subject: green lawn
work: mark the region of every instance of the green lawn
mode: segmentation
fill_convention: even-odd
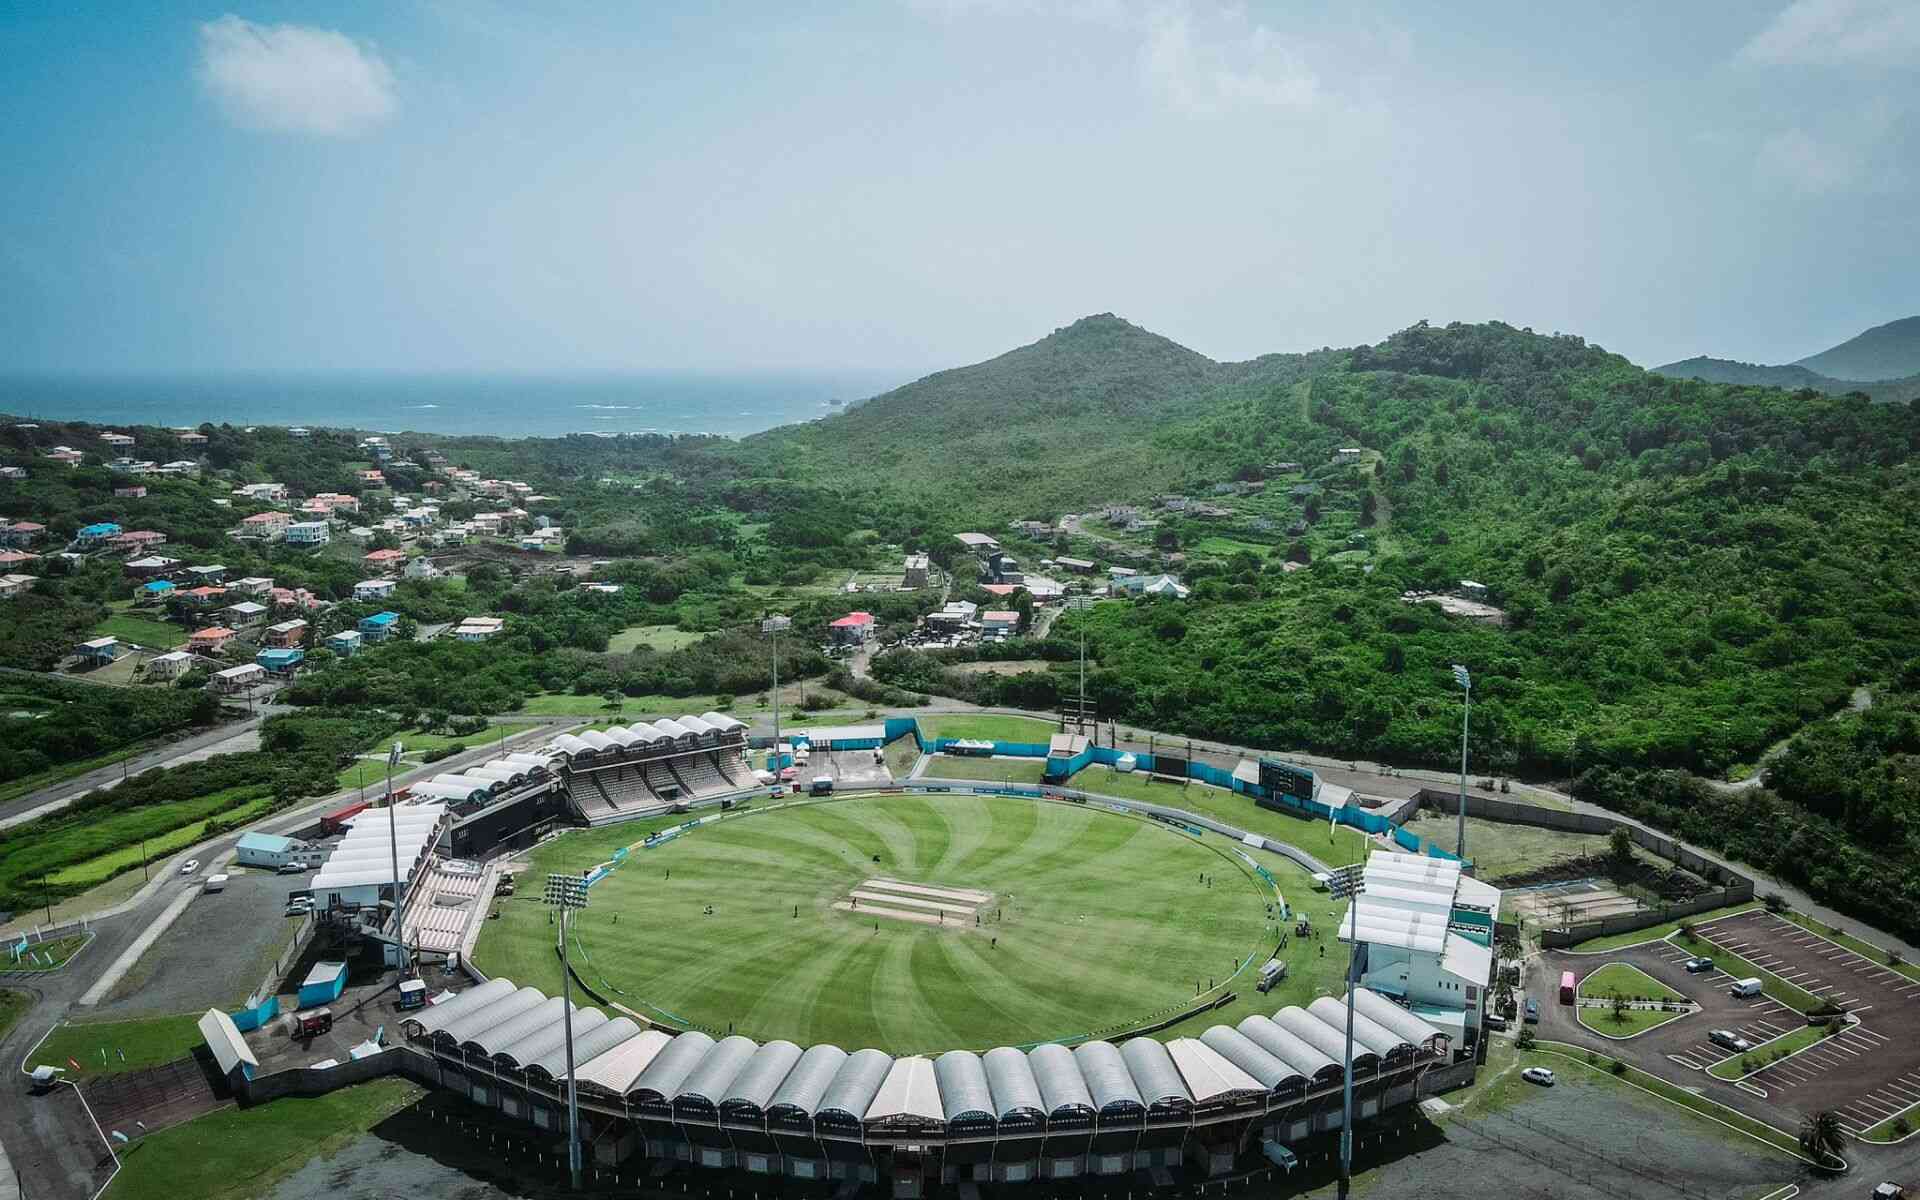
[[[224,1200],[268,1194],[276,1183],[315,1157],[330,1155],[397,1112],[417,1102],[424,1093],[418,1085],[397,1077],[385,1077],[315,1098],[284,1098],[251,1108],[228,1107],[140,1139],[136,1149],[122,1155],[122,1168],[105,1194],[109,1200],[174,1200],[183,1195],[199,1200]]]
[[[983,758],[948,755],[934,755],[922,775],[933,778],[962,779],[1019,784],[1039,784],[1044,771],[1044,760],[1001,757]]]
[[[86,826],[65,828],[39,841],[31,849],[37,854],[64,854],[85,846],[114,847],[49,872],[49,881],[62,888],[95,886],[125,871],[139,868],[144,856],[148,862],[191,845],[203,838],[208,822],[215,817],[245,817],[266,812],[273,802],[264,784],[225,789],[202,797],[107,814]]]
[[[1722,1060],[1709,1068],[1709,1074],[1724,1080],[1736,1080],[1761,1069],[1794,1052],[1817,1043],[1829,1035],[1828,1027],[1809,1025],[1759,1044],[1747,1053]]]
[[[1013,1044],[1123,1029],[1187,1004],[1242,963],[1263,961],[1276,941],[1257,882],[1222,838],[1194,839],[1154,822],[1079,805],[997,797],[891,796],[805,804],[724,818],[652,850],[638,850],[594,891],[594,905],[580,918],[576,970],[628,1006],[750,1036],[918,1051]],[[559,983],[544,906],[514,899],[482,935],[475,961],[490,973],[551,990]],[[837,909],[865,880],[880,877],[991,893],[979,926],[957,915],[942,927]],[[590,866],[642,832],[621,826],[619,838],[575,834],[546,844],[532,854],[533,873]],[[1268,1012],[1285,1002],[1278,993],[1258,998]],[[1301,961],[1302,981],[1317,976]]]
[[[70,1067],[74,1061],[80,1064],[76,1079],[90,1075],[115,1074],[168,1063],[190,1054],[203,1040],[196,1026],[200,1013],[111,1022],[66,1023],[58,1027],[30,1056],[28,1066],[43,1064]]]
[[[628,653],[642,646],[663,652],[676,650],[700,641],[705,637],[705,633],[683,631],[672,625],[630,626],[609,639],[608,649],[609,653]]]
[[[10,989],[0,989],[0,1040],[4,1038],[33,1005],[35,997],[28,993]]]
[[[93,628],[95,636],[110,636],[145,647],[167,649],[185,643],[188,632],[179,626],[128,612],[120,612],[105,618]]]
[[[1903,1140],[1911,1135],[1916,1125],[1920,1125],[1920,1103],[1916,1103],[1867,1130],[1861,1137],[1862,1141],[1890,1142]]]
[[[1629,1009],[1617,1016],[1609,1009],[1593,1009],[1583,1008],[1577,1015],[1580,1024],[1593,1031],[1613,1038],[1628,1038],[1689,1014],[1681,1010]]]
[[[32,942],[21,957],[15,958],[13,947],[17,945],[17,939],[7,942],[4,954],[0,954],[0,966],[9,971],[34,973],[57,971],[74,957],[92,940],[93,934],[89,932],[63,936],[47,942]]]
[[[1257,806],[1249,797],[1198,783],[1180,784],[1153,781],[1141,773],[1121,773],[1100,765],[1085,769],[1070,780],[1067,786],[1087,792],[1165,805],[1205,815],[1247,831],[1292,844],[1335,866],[1361,862],[1374,845],[1366,834],[1349,826],[1307,819]]]
[[[395,735],[390,739],[383,739],[381,747],[389,746],[394,739],[402,742],[405,756],[413,757],[423,752],[445,748],[465,749],[486,742],[498,742],[503,722],[493,721],[481,732],[459,735],[444,733],[424,733],[417,731],[406,731]],[[516,724],[508,729],[508,737],[526,727]]]
[[[1574,952],[1583,953],[1607,951],[1664,939],[1676,933],[1682,924],[1697,925],[1761,907],[1756,903],[1746,903],[1708,911],[1682,920],[1670,921],[1640,929],[1586,940],[1570,948]]]
[[[1271,545],[1244,541],[1216,535],[1204,538],[1188,547],[1190,553],[1228,557],[1241,552],[1250,553],[1258,557],[1267,557],[1273,549]]]
[[[1920,981],[1920,965],[1906,962],[1892,963],[1885,948],[1817,921],[1803,914],[1790,910],[1782,915],[1788,920],[1810,931],[1826,937],[1911,979]]]
[[[922,736],[927,739],[948,738],[1046,744],[1057,729],[1053,722],[1024,717],[987,714],[938,714],[916,717]]]
[[[1630,998],[1675,1002],[1686,1002],[1688,998],[1629,963],[1615,962],[1605,965],[1587,975],[1580,983],[1578,993],[1583,998],[1608,998],[1615,994],[1623,994]]]

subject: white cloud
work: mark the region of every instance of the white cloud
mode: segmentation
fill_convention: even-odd
[[[1154,9],[1145,15],[1140,62],[1146,79],[1158,93],[1178,108],[1195,113],[1212,113],[1241,108],[1306,109],[1321,100],[1320,82],[1299,51],[1267,26],[1250,23],[1236,10],[1197,12],[1191,4],[1174,4]]]
[[[1847,147],[1819,140],[1800,129],[1789,129],[1771,136],[1762,143],[1759,152],[1759,163],[1763,171],[1809,193],[1825,193],[1848,187],[1854,183],[1858,174],[1857,156]]]
[[[230,120],[244,128],[328,137],[350,137],[365,132],[387,119],[396,108],[393,73],[374,50],[337,31],[292,25],[260,26],[230,14],[200,26],[201,54],[196,76]]]
[[[1911,65],[1920,52],[1920,5],[1911,0],[1795,0],[1739,50],[1739,60],[1764,65],[1806,64],[1823,65]]]

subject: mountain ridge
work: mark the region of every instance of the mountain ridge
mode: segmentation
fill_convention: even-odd
[[[1878,382],[1920,375],[1920,316],[1911,316],[1873,327],[1834,347],[1799,360],[1792,364],[1832,378],[1855,382]]]

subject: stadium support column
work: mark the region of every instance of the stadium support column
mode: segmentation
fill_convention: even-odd
[[[559,933],[563,970],[563,1033],[565,1045],[567,1121],[570,1185],[577,1192],[582,1186],[582,1159],[579,1135],[572,1014],[570,957],[569,953],[571,916],[573,912],[587,906],[587,881],[584,876],[558,873],[548,875],[546,883],[546,900],[549,906],[559,909]]]
[[[1471,676],[1466,666],[1455,664],[1452,669],[1456,681],[1463,690],[1463,716],[1459,794],[1457,814],[1457,842],[1456,853],[1463,861],[1466,857],[1467,844],[1466,829],[1466,785],[1468,762],[1468,732],[1471,702]]]
[[[1344,896],[1350,901],[1347,922],[1350,950],[1347,977],[1345,1036],[1345,1059],[1343,1074],[1343,1120],[1341,1128],[1338,1194],[1340,1200],[1346,1200],[1350,1193],[1353,1134],[1353,1078],[1354,1008],[1360,940],[1358,934],[1358,902],[1364,887],[1363,864],[1355,864],[1334,873],[1330,881],[1330,891],[1335,897]]]

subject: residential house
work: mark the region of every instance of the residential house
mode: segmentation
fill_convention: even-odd
[[[857,610],[830,622],[830,636],[836,645],[853,645],[862,644],[870,638],[876,626],[876,620],[872,613]]]
[[[105,432],[100,435],[100,440],[107,445],[122,449],[132,447],[135,443],[135,438],[129,435],[113,432]]]
[[[929,557],[924,554],[910,554],[905,557],[903,587],[916,589],[928,586],[929,576]]]
[[[1129,595],[1183,599],[1189,598],[1191,590],[1174,576],[1165,574],[1137,575],[1114,579],[1113,588]]]
[[[186,569],[192,579],[202,584],[213,585],[219,585],[224,583],[227,568],[222,564],[210,564],[190,566]]]
[[[242,497],[265,503],[277,503],[287,501],[288,491],[284,484],[276,482],[261,482],[244,485],[234,490],[232,494],[237,497]]]
[[[1009,610],[987,610],[981,614],[980,619],[983,630],[987,632],[1012,632],[1018,627],[1019,615],[1017,611]]]
[[[330,523],[325,520],[317,520],[291,523],[285,527],[284,535],[286,543],[290,545],[317,546],[329,544],[331,537]]]
[[[1062,556],[1054,560],[1058,567],[1079,574],[1090,574],[1096,569],[1096,564],[1092,561]]]
[[[357,601],[368,601],[388,598],[392,596],[396,587],[396,580],[383,578],[364,580],[356,584],[353,591],[353,598]]]
[[[176,460],[162,464],[158,469],[157,473],[170,476],[194,477],[200,475],[201,469],[199,463],[189,460]]]
[[[174,679],[191,669],[193,656],[183,651],[172,651],[151,659],[146,665],[148,677],[156,679]]]
[[[11,599],[24,594],[38,581],[36,577],[23,574],[0,575],[0,599]]]
[[[82,642],[76,647],[74,652],[82,661],[97,664],[111,663],[119,657],[120,645],[115,637],[101,637]]]
[[[196,631],[189,635],[187,646],[188,650],[200,654],[215,655],[237,636],[236,631],[225,626],[210,626]]]
[[[363,636],[365,641],[372,642],[384,641],[394,632],[399,618],[399,614],[389,611],[384,611],[362,618],[357,625],[358,630]]]
[[[84,459],[84,453],[74,448],[63,446],[57,446],[44,457],[73,467],[77,467]]]
[[[158,467],[155,462],[148,460],[136,460],[130,457],[118,457],[107,463],[110,470],[117,473],[137,475],[149,475],[157,472]]]
[[[101,546],[120,536],[123,531],[119,524],[110,522],[99,522],[82,527],[77,531],[73,540],[75,547],[83,550]]]
[[[43,524],[27,521],[19,521],[0,527],[0,544],[23,547],[31,545],[45,536],[46,528]]]
[[[23,480],[28,478],[28,473],[24,467],[14,466],[0,466],[0,478],[12,480]]]
[[[292,521],[291,515],[283,511],[269,510],[252,514],[242,519],[240,529],[242,536],[272,539],[284,536]]]
[[[955,539],[971,552],[982,556],[1000,550],[1000,543],[991,536],[976,532],[963,532],[955,535]]]
[[[326,648],[342,658],[350,658],[362,648],[363,635],[358,630],[346,630],[329,636],[325,642]]]
[[[308,502],[309,506],[317,504],[329,512],[340,511],[358,513],[361,507],[359,499],[351,495],[330,492],[317,494]]]
[[[266,672],[259,664],[249,663],[216,672],[210,681],[210,688],[220,693],[231,694],[245,691],[264,681]]]
[[[603,582],[591,582],[581,585],[581,590],[593,592],[599,594],[618,594],[623,590],[623,585]]]
[[[357,480],[363,484],[384,486],[385,480],[383,472],[377,469],[357,471],[356,476]]]
[[[148,488],[144,485],[117,486],[113,490],[114,497],[124,499],[144,499],[148,494]]]
[[[255,601],[242,601],[228,606],[221,615],[234,627],[243,627],[255,624],[265,619],[269,612],[268,606]]]
[[[224,601],[226,589],[222,587],[204,585],[184,590],[179,594],[183,600],[194,607],[207,608]]]
[[[504,627],[504,619],[497,617],[468,617],[452,630],[456,639],[467,642],[478,642],[488,640],[501,632]]]
[[[180,568],[180,559],[170,559],[164,555],[149,555],[143,559],[133,559],[120,568],[133,580],[153,580],[164,574],[171,574]]]
[[[230,590],[241,593],[258,596],[269,596],[273,589],[273,579],[266,577],[245,577],[228,584]]]
[[[1333,465],[1345,465],[1359,462],[1364,456],[1365,452],[1363,448],[1353,447],[1344,447],[1335,450],[1330,458]]]
[[[270,674],[281,676],[290,676],[304,659],[304,650],[298,647],[262,649],[255,654],[255,663]]]
[[[403,578],[411,580],[424,580],[440,578],[444,573],[434,565],[430,559],[422,556],[408,559],[402,573]]]
[[[177,588],[172,581],[165,579],[152,579],[145,583],[138,589],[139,597],[146,600],[164,600],[176,592]]]
[[[291,589],[275,587],[269,593],[272,604],[278,610],[292,609],[299,611],[313,611],[327,606],[327,602],[322,600],[307,589]]]
[[[462,545],[466,543],[469,533],[469,526],[465,523],[456,523],[448,525],[441,533],[440,538],[442,544],[451,546]]]
[[[292,619],[269,626],[264,635],[264,643],[271,648],[293,648],[302,646],[310,624],[302,619]]]
[[[1023,589],[1024,585],[990,583],[980,585],[982,590],[1001,598],[1010,598]]]
[[[1024,536],[1034,541],[1046,541],[1052,539],[1056,532],[1054,526],[1049,522],[1026,520],[1013,522],[1014,527]]]
[[[304,427],[291,427],[286,431],[290,437],[297,440],[308,440],[311,436],[311,431]]]
[[[555,526],[531,532],[520,539],[519,548],[523,550],[543,551],[561,548],[564,543],[564,532]]]
[[[383,549],[373,551],[363,556],[363,563],[368,569],[387,574],[395,573],[401,569],[408,557],[405,551],[394,549]]]
[[[1064,598],[1066,591],[1065,586],[1047,577],[1036,575],[1027,575],[1020,586],[1032,596],[1036,603],[1047,603]]]
[[[181,430],[177,434],[178,439],[184,446],[195,447],[203,447],[209,443],[207,435],[194,431]]]
[[[940,610],[928,614],[926,618],[927,623],[960,628],[973,622],[978,611],[977,605],[966,601],[949,601]]]
[[[1471,580],[1463,579],[1458,582],[1456,593],[1458,597],[1483,603],[1487,601],[1489,593],[1487,585]]]
[[[0,551],[0,570],[16,571],[40,559],[40,555],[29,552],[13,550]]]
[[[1263,470],[1269,475],[1296,473],[1300,472],[1303,468],[1301,463],[1289,461],[1283,461],[1266,464]]]

